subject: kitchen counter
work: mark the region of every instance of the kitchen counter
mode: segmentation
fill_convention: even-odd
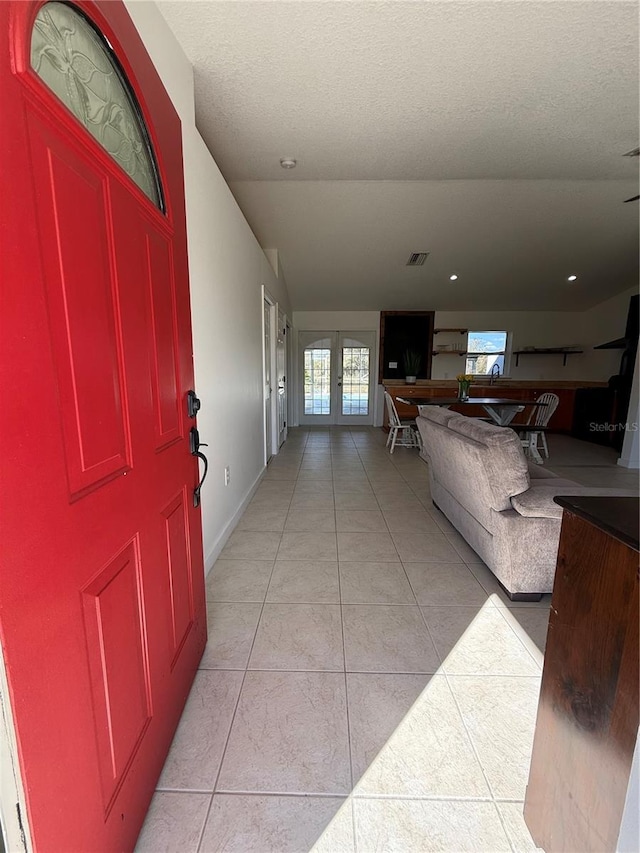
[[[535,400],[544,392],[552,392],[558,396],[559,404],[550,421],[549,428],[554,431],[569,433],[572,429],[576,390],[583,388],[607,388],[607,382],[561,381],[556,380],[538,381],[513,380],[505,377],[492,384],[485,380],[472,383],[470,387],[470,398],[479,397],[507,397],[525,401]],[[418,413],[417,406],[399,402],[398,397],[407,398],[425,396],[453,397],[457,395],[458,384],[456,380],[419,380],[414,384],[408,384],[404,381],[386,380],[382,384],[396,402],[396,407],[401,418],[415,418]],[[484,417],[486,413],[481,406],[465,404],[464,408],[452,406],[452,409],[473,417]],[[531,407],[526,407],[524,411],[515,416],[512,423],[519,424],[526,423],[531,413]]]
[[[488,380],[484,380],[472,383],[471,390],[481,388],[503,389],[512,388],[543,390],[564,389],[575,389],[587,387],[607,387],[608,383],[604,381],[558,380],[515,380],[508,378],[501,378],[491,385]],[[402,380],[384,380],[382,384],[386,387],[419,387],[423,389],[432,388],[438,388],[457,389],[457,382],[454,378],[444,380],[418,380],[413,384],[408,384]]]

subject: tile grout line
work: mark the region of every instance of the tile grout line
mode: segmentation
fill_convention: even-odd
[[[339,551],[337,551],[338,589],[339,593],[340,609],[340,615],[343,655],[345,698],[345,706],[347,729],[347,744],[349,765],[350,781],[350,790],[342,804],[348,803],[349,805],[353,838],[354,853],[357,853],[355,824],[354,805],[352,800],[352,796],[354,788],[354,779],[351,734],[351,723],[349,709],[349,692],[347,676],[346,655],[346,647],[344,627],[343,602],[342,595]],[[337,509],[335,505],[335,479],[333,479],[334,505],[334,514],[336,526],[336,545],[338,550]]]
[[[255,642],[265,604],[269,586],[274,572],[277,556],[277,552],[273,560],[272,567],[268,582],[265,591],[259,616],[257,622],[248,656],[247,657],[242,679],[228,729],[218,768],[214,782],[211,798],[205,819],[198,841],[196,848],[196,853],[199,853],[206,830],[224,761],[228,747],[231,734],[240,702],[245,681],[247,676],[249,663]]]
[[[459,704],[455,691],[454,691],[447,672],[443,670],[445,680],[453,698],[455,705],[475,758],[477,762],[490,794],[490,800],[496,813],[505,837],[513,853],[517,853],[512,843],[503,820],[495,799],[495,795],[483,763],[480,758],[476,745],[472,737]]]

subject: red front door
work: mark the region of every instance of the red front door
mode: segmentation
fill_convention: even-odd
[[[135,94],[154,149],[163,201],[158,208],[30,67],[31,32],[43,2],[0,2],[2,143],[0,168],[1,264],[1,523],[0,630],[32,837],[37,851],[115,851],[133,847],[206,641],[200,511],[192,503],[199,470],[190,452],[186,395],[193,378],[180,123],[122,3],[81,0],[74,7],[109,41]],[[94,85],[94,69],[70,49],[64,32],[57,32],[49,61],[73,64],[73,71]],[[98,102],[89,104],[93,119],[102,105],[114,115],[109,133],[121,126],[116,108],[95,81]]]

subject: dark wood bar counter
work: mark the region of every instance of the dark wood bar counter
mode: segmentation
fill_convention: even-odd
[[[535,843],[549,853],[557,851],[616,851],[638,731],[639,697],[638,521],[640,506],[636,497],[565,496],[554,499],[564,510],[529,781],[525,802],[525,819]]]

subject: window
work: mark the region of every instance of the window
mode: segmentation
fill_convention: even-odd
[[[64,3],[54,1],[43,4],[37,15],[31,38],[31,66],[46,85],[65,105],[97,141],[163,213],[164,206],[157,168],[148,133],[136,98],[115,55],[104,38],[80,12]]]
[[[491,374],[492,370],[495,374],[495,365],[499,365],[500,375],[505,375],[505,364],[507,364],[507,349],[508,333],[504,331],[468,331],[468,337],[466,366],[465,370],[466,374],[481,375]]]

